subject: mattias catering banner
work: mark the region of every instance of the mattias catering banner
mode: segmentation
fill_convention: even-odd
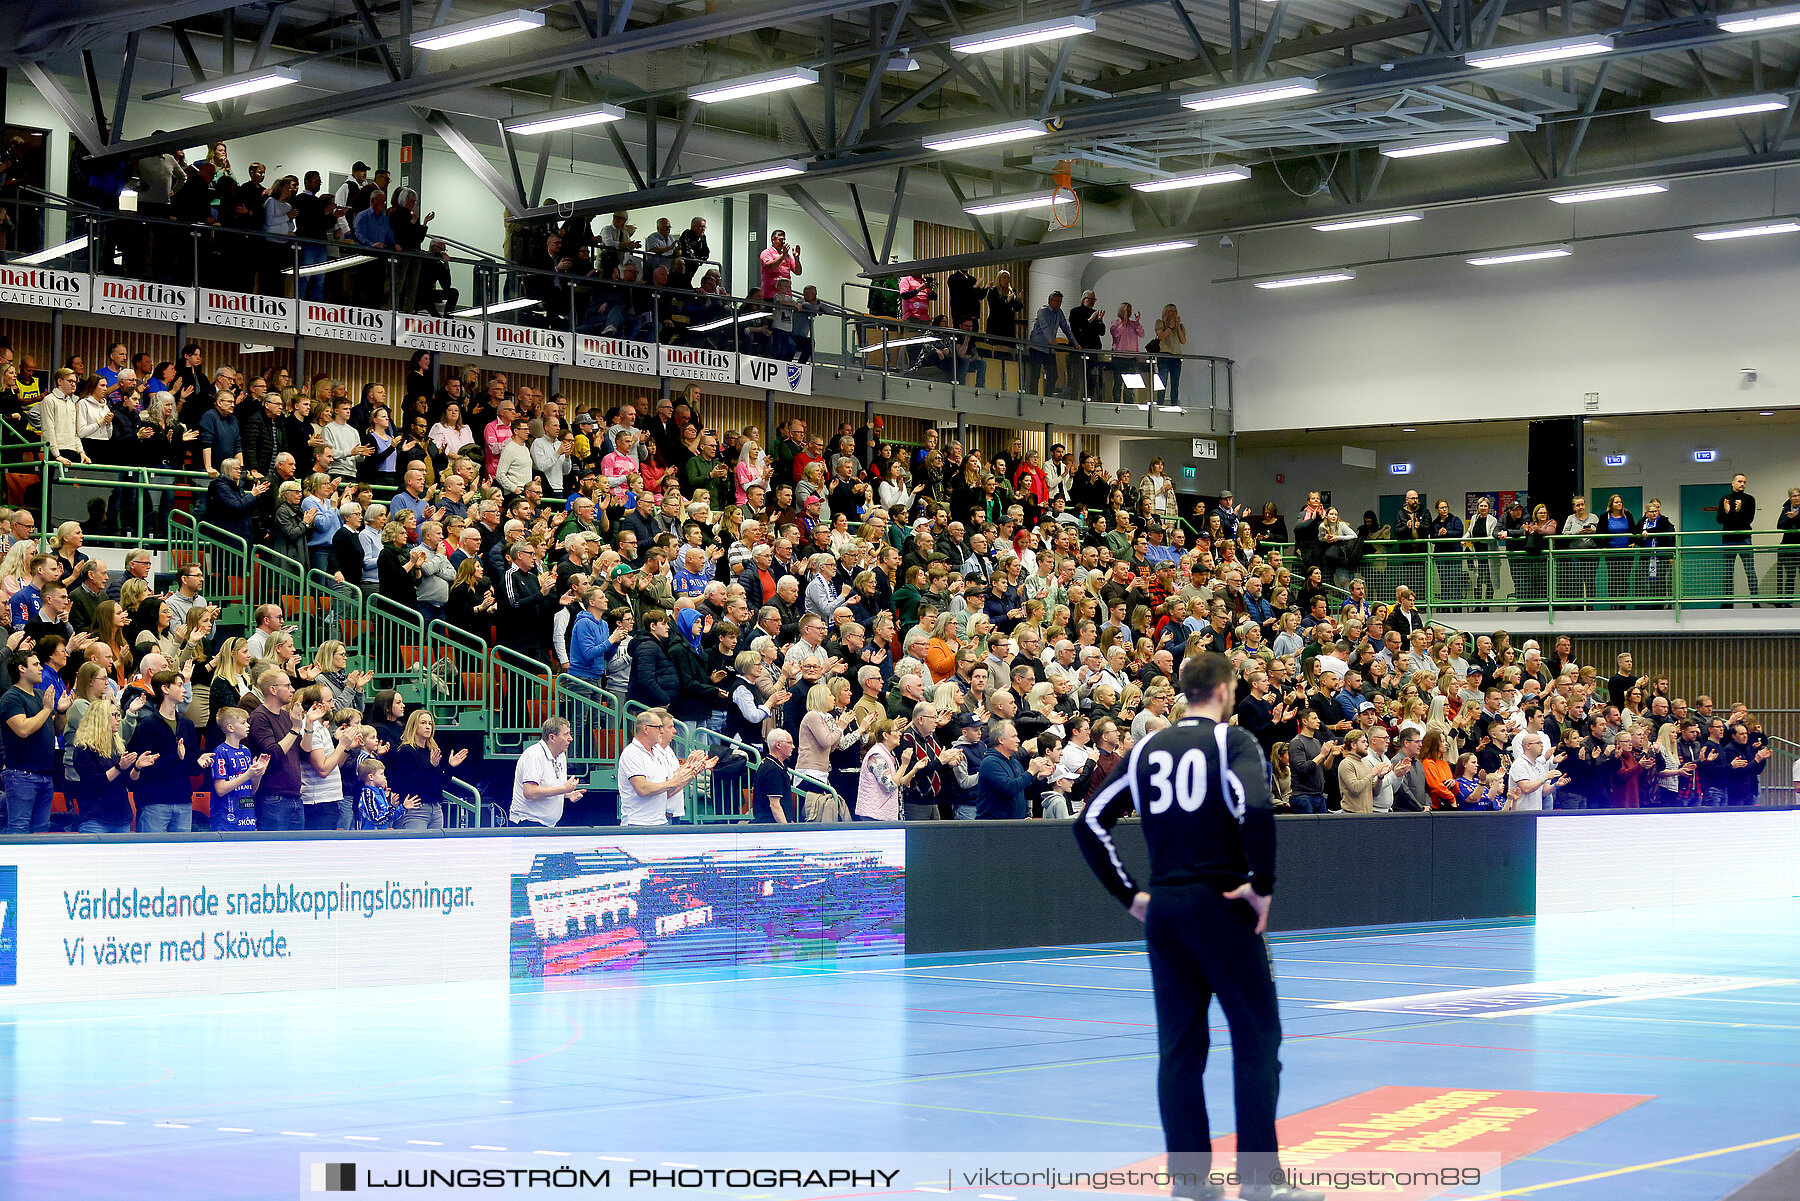
[[[90,277],[85,274],[54,270],[35,266],[0,265],[0,302],[64,310],[87,310],[90,306]]]

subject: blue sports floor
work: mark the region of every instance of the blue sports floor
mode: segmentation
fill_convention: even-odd
[[[1161,1145],[1154,1101],[1155,1037],[1146,960],[1137,946],[1093,946],[705,974],[642,975],[523,990],[469,987],[272,995],[0,1010],[0,1199],[293,1198],[302,1153],[441,1148],[584,1157],[642,1150],[1157,1150]],[[1800,1149],[1800,984],[1779,982],[1800,975],[1800,901],[1548,917],[1534,923],[1288,935],[1273,942],[1286,1034],[1281,1114],[1313,1109],[1382,1086],[1649,1096],[1510,1165],[1501,1198],[1704,1200],[1724,1198]],[[1750,977],[1778,982],[1680,997],[1622,1000],[1542,1014],[1475,1019],[1324,1009],[1333,1002],[1644,971]],[[1231,1130],[1228,1056],[1217,1047],[1205,1081],[1217,1131]]]

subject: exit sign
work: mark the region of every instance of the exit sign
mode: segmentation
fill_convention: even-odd
[[[1197,478],[1197,468],[1191,465],[1182,465],[1182,473],[1184,479],[1193,479]]]
[[[1626,465],[1628,457],[1624,454],[1608,454],[1603,456],[1603,463],[1605,467],[1611,468],[1622,467]]]

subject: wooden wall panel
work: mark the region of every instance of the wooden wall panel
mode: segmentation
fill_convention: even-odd
[[[987,249],[974,230],[921,221],[914,221],[914,258],[923,260],[953,255],[977,253]],[[1027,299],[1027,319],[1032,311],[1033,295],[1030,289],[1030,262],[1018,261],[971,269],[971,273],[985,285],[992,287],[1000,270],[1011,272],[1014,289]],[[948,291],[941,276],[932,311],[934,316],[941,313],[948,316]]]

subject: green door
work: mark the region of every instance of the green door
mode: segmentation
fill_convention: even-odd
[[[1626,509],[1636,519],[1641,519],[1643,507],[1643,490],[1641,486],[1607,488],[1592,488],[1589,499],[1590,511],[1598,515],[1603,515],[1608,507],[1611,496],[1616,494],[1620,496]],[[1622,551],[1602,556],[1606,569],[1597,573],[1595,581],[1595,596],[1617,595],[1624,590],[1623,581],[1628,578],[1628,574],[1618,574],[1619,587],[1608,588],[1615,575],[1612,569],[1615,561],[1625,564],[1630,563],[1630,551]]]
[[[1378,520],[1382,525],[1392,527],[1405,502],[1405,492],[1378,496],[1377,513]],[[1421,506],[1428,515],[1433,511],[1434,502],[1422,491],[1420,491]],[[1354,518],[1348,517],[1340,510],[1340,518],[1348,521],[1354,526],[1360,519],[1361,515],[1357,514]]]
[[[1717,502],[1730,488],[1729,481],[1709,484],[1683,484],[1680,489],[1680,507],[1677,526],[1683,534],[1678,543],[1683,549],[1720,546],[1720,530],[1716,520]],[[1693,555],[1682,555],[1677,577],[1678,586],[1684,595],[1714,595],[1724,588],[1718,559],[1711,552],[1701,551]],[[1717,608],[1717,604],[1691,605],[1684,601],[1684,607]]]

